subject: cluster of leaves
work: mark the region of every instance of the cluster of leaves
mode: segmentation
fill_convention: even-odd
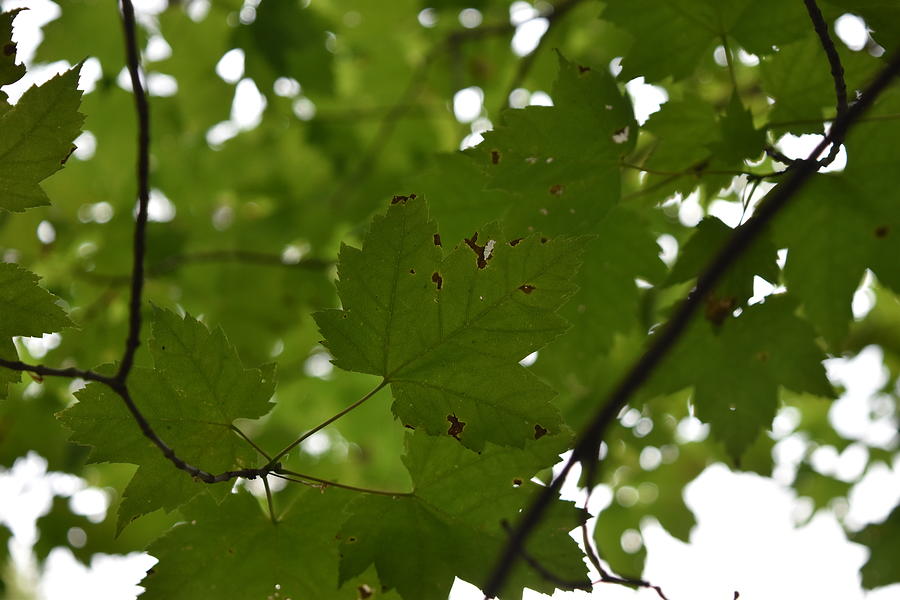
[[[793,169],[773,146],[782,134],[818,133],[847,110],[834,96],[840,79],[852,101],[898,48],[900,7],[860,0],[785,2],[781,0],[562,0],[553,6],[492,0],[391,1],[365,10],[355,2],[175,1],[141,20],[138,34],[150,97],[152,171],[141,311],[149,325],[124,383],[114,377],[130,325],[136,157],[133,98],[117,76],[126,62],[119,16],[107,2],[67,0],[44,30],[34,61],[76,64],[11,102],[0,96],[0,437],[0,465],[35,449],[55,468],[117,491],[108,519],[89,525],[59,500],[40,524],[39,557],[71,540],[72,526],[88,530],[77,556],[144,548],[161,561],[145,578],[146,597],[445,598],[456,576],[483,586],[515,523],[549,478],[548,472],[727,242],[742,227],[711,215],[714,202],[750,215]],[[794,433],[806,447],[793,486],[821,508],[848,494],[851,483],[814,469],[810,457],[817,448],[867,444],[870,465],[895,459],[898,437],[879,443],[840,436],[826,419],[835,395],[821,361],[879,344],[891,373],[880,417],[897,420],[893,388],[899,374],[900,212],[894,204],[894,142],[900,135],[900,89],[888,88],[842,141],[849,159],[842,171],[816,174],[720,280],[673,349],[605,434],[599,480],[617,493],[596,520],[594,543],[613,571],[639,577],[645,553],[619,539],[652,516],[674,535],[687,540],[693,521],[680,490],[713,460],[769,475],[775,436],[769,430],[780,406],[801,415]],[[582,552],[568,534],[590,516],[570,502],[556,501],[541,519],[503,588],[503,596],[590,585]],[[867,588],[898,582],[895,561],[900,508],[857,535],[873,551],[862,577]],[[547,22],[548,30],[533,53],[520,58],[509,49],[511,8]],[[826,24],[852,12],[875,29],[865,48],[854,51],[813,24],[817,11]],[[637,122],[624,83],[638,76],[664,89],[669,100],[644,123]],[[26,74],[12,38],[14,11],[0,15],[0,85],[14,84]],[[478,85],[484,98],[481,124],[461,125],[447,107],[456,90]],[[208,473],[268,473],[262,490],[228,476],[210,484],[160,451],[149,429],[183,461]],[[258,93],[266,105],[258,124],[231,119],[231,97]],[[878,301],[865,318],[854,320],[850,301],[867,272]],[[678,425],[696,417],[710,426],[708,439],[684,438]],[[549,90],[553,106],[520,106],[536,90]],[[678,213],[696,200],[707,216],[697,223]],[[660,235],[679,248],[675,260],[660,259]],[[472,27],[459,27],[461,9],[484,19]],[[484,140],[460,153],[459,139],[476,133]],[[776,293],[753,295],[762,279]],[[69,385],[75,376],[93,380],[84,387]]]

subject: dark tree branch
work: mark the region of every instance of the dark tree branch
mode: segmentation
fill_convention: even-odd
[[[47,367],[43,365],[32,365],[19,361],[12,361],[0,358],[0,366],[16,371],[27,372],[43,377],[47,376],[71,378],[80,378],[91,381],[95,381],[107,384],[111,383],[113,378],[105,376],[90,370],[82,370],[74,367],[66,368],[57,368]]]
[[[495,596],[504,584],[528,537],[542,519],[546,510],[558,496],[562,483],[575,463],[597,460],[598,449],[608,427],[625,404],[649,377],[678,341],[698,308],[702,306],[708,293],[713,290],[727,270],[759,236],[773,219],[816,172],[820,165],[816,158],[831,144],[840,144],[850,127],[864,114],[900,71],[900,54],[896,54],[866,89],[858,101],[834,121],[829,133],[805,160],[792,169],[786,180],[761,203],[754,217],[735,231],[727,244],[712,260],[699,277],[694,288],[666,324],[654,338],[645,352],[613,390],[603,405],[580,435],[571,456],[561,471],[524,512],[499,558],[484,588],[488,596]]]
[[[584,582],[567,580],[555,574],[542,564],[523,548],[521,552],[522,559],[536,572],[543,578],[557,587],[564,590],[574,590],[578,589],[585,590]],[[500,524],[507,533],[511,533],[512,529],[508,521],[504,520]]]
[[[140,76],[139,54],[134,9],[131,0],[121,0],[121,9],[125,41],[127,64],[133,92],[138,123],[138,156],[137,165],[138,205],[133,246],[133,267],[131,279],[131,287],[129,328],[122,360],[115,378],[121,382],[125,381],[133,365],[135,354],[140,343],[141,317],[141,299],[144,282],[144,260],[146,249],[146,227],[148,216],[149,190],[149,155],[150,149],[149,126],[149,107]]]
[[[841,117],[848,111],[847,91],[842,64],[834,43],[829,34],[828,27],[819,8],[814,0],[803,0],[828,60],[835,88],[837,117]],[[840,142],[834,142],[831,147],[827,156],[819,161],[819,167],[823,167],[832,163],[838,154],[840,147]]]
[[[829,63],[836,96],[836,109],[838,117],[842,115],[848,110],[847,91],[842,64],[835,45],[830,36],[828,26],[821,11],[814,0],[804,0],[805,6],[813,24]]]

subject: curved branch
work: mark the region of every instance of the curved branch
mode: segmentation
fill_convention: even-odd
[[[597,460],[597,453],[607,428],[630,398],[649,377],[678,341],[696,312],[730,267],[757,238],[807,181],[820,168],[816,158],[831,144],[839,144],[851,126],[870,108],[874,101],[900,72],[900,54],[896,54],[866,89],[858,102],[835,120],[829,133],[804,161],[791,170],[788,178],[761,203],[754,217],[735,231],[727,244],[712,260],[697,280],[696,285],[643,354],[609,395],[606,401],[580,435],[570,458],[557,475],[524,512],[489,577],[484,588],[486,595],[492,598],[502,588],[527,539],[558,495],[563,482],[575,463]]]
[[[804,0],[804,3],[828,60],[835,90],[837,116],[840,117],[846,113],[848,109],[846,84],[844,78],[844,71],[837,51],[833,41],[829,35],[828,26],[815,0]],[[827,156],[819,161],[819,167],[829,166],[835,159],[840,149],[840,143],[835,142],[831,147]]]
[[[132,87],[138,123],[138,152],[137,169],[138,191],[138,211],[136,219],[133,247],[133,266],[131,280],[131,287],[129,328],[122,360],[116,378],[124,383],[133,365],[134,356],[140,343],[141,317],[141,299],[144,282],[144,260],[146,249],[146,227],[148,218],[149,186],[150,119],[148,102],[141,80],[134,8],[131,0],[121,0],[121,10],[125,41],[126,59]]]

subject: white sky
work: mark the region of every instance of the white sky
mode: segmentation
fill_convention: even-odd
[[[743,599],[820,598],[900,600],[900,584],[865,594],[860,588],[858,570],[866,559],[867,549],[848,542],[833,511],[821,511],[797,528],[797,517],[809,512],[807,504],[781,483],[749,474],[736,474],[719,464],[707,468],[686,490],[685,499],[699,521],[687,544],[673,538],[652,520],[643,525],[642,532],[648,555],[645,577],[662,586],[671,600],[730,600],[737,589]],[[90,489],[72,475],[46,474],[46,462],[32,454],[8,472],[0,472],[0,518],[17,533],[11,548],[19,566],[34,577],[41,597],[50,600],[132,599],[145,570],[156,560],[140,552],[125,557],[96,555],[88,568],[77,562],[66,548],[52,551],[43,573],[37,575],[30,549],[36,534],[34,520],[49,509],[53,494],[72,497],[72,507],[100,519],[108,503],[103,492]],[[870,419],[870,410],[884,370],[880,351],[873,346],[852,360],[832,359],[827,363],[830,378],[843,384],[848,390],[832,407],[832,422],[844,436],[881,446],[896,436],[896,422]],[[893,465],[875,464],[854,487],[848,507],[837,506],[855,530],[883,519],[900,498],[900,458]],[[211,142],[220,143],[259,122],[266,102],[251,80],[242,79],[243,57],[233,53],[219,65],[220,76],[237,86],[232,118],[210,132]],[[472,125],[461,146],[475,145],[492,125],[485,115],[483,90],[472,87],[460,90],[453,99],[453,111],[459,121]],[[30,9],[16,20],[20,54],[31,55],[39,40],[36,27],[54,16],[56,5],[46,0],[3,1],[4,10],[27,5]],[[533,51],[547,27],[528,2],[513,2],[510,11],[511,22],[518,26],[510,50],[521,56]],[[626,85],[641,123],[667,100],[666,91],[639,78]],[[839,474],[858,476],[860,443],[854,454],[820,453],[816,467]],[[557,592],[553,598],[657,599],[651,590],[635,591],[603,584],[593,594]],[[776,447],[777,473],[790,473],[805,443],[787,431]],[[837,21],[836,32],[851,49],[863,48],[866,27],[859,18],[847,14]],[[23,84],[4,88],[14,99],[35,81],[43,81],[67,66],[62,62],[31,70]],[[813,148],[821,136],[786,136],[777,143],[786,154],[799,157]],[[509,97],[511,106],[552,105],[552,98],[543,90],[521,90]],[[711,212],[733,226],[748,217],[735,202],[715,202]],[[455,600],[483,598],[473,587],[458,580],[451,597]],[[175,207],[160,192],[158,220],[174,218]],[[298,98],[298,116],[311,119],[316,108],[307,98]],[[459,19],[466,28],[480,24],[481,14],[469,8]],[[682,222],[699,220],[698,206],[684,200]],[[81,86],[90,89],[99,74],[86,67]],[[418,17],[423,26],[434,26],[435,13],[424,10]],[[858,317],[866,312],[865,288],[854,310]],[[148,11],[158,10],[159,1],[147,0],[136,4]],[[158,78],[161,93],[178,83]],[[843,151],[832,170],[842,169],[847,159]],[[581,493],[567,486],[569,498],[582,498]],[[763,285],[758,299],[774,290]],[[750,64],[756,58],[742,53],[741,58]],[[29,340],[36,347],[51,341]],[[525,598],[539,598],[539,594],[527,592]],[[300,86],[291,86],[296,96]]]

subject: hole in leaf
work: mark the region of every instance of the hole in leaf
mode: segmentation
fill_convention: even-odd
[[[541,243],[544,244],[548,242],[549,241],[548,238],[545,237],[541,237]]]
[[[524,238],[517,238],[510,241],[509,240],[509,245],[512,247],[514,247],[520,243]]]
[[[466,423],[459,420],[454,414],[447,415],[447,420],[450,424],[447,433],[458,440],[460,439],[459,436],[463,433]]]
[[[413,426],[409,424],[404,424],[404,427],[414,431],[416,428]]]
[[[347,538],[347,542],[350,543],[355,543],[357,540],[358,539],[354,536],[350,536]]]
[[[409,268],[409,273],[413,275],[415,275],[415,270],[411,268],[410,270]]]
[[[536,289],[535,286],[528,284],[524,284],[517,288],[526,294],[530,294]]]
[[[437,290],[441,290],[443,281],[442,277],[438,272],[434,272],[431,279],[436,285]]]
[[[548,430],[539,424],[535,424],[534,429],[534,439],[539,439],[548,433]]]
[[[439,247],[442,246],[441,239],[440,235],[436,232],[433,237],[434,245]]]
[[[514,478],[512,482],[512,483],[514,487],[519,487],[521,486],[523,482],[522,479],[518,478]]]
[[[560,196],[564,193],[565,189],[565,185],[561,184],[555,184],[549,188],[549,192],[551,195]]]
[[[357,587],[358,597],[359,600],[365,600],[373,596],[374,592],[371,587],[366,584],[362,584]]]
[[[418,195],[412,193],[408,195],[394,195],[391,201],[391,204],[405,203],[409,200],[415,199]]]
[[[486,245],[481,245],[477,244],[478,234],[476,231],[471,238],[465,238],[464,240],[466,244],[476,255],[476,262],[479,269],[483,269],[487,266],[487,262],[491,255],[495,243],[494,240],[489,240]]]

